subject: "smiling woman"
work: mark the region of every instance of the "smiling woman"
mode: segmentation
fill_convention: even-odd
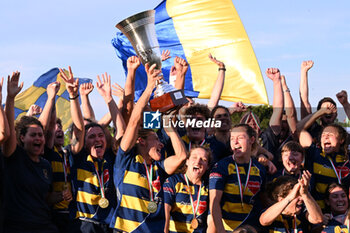
[[[348,216],[349,201],[347,187],[340,185],[336,183],[331,183],[327,188],[325,202],[326,202],[327,210],[323,217],[323,225],[324,229],[321,231],[330,233],[335,232],[346,232],[349,228],[349,214]]]
[[[208,185],[205,181],[204,175],[208,170],[212,157],[210,149],[200,146],[193,146],[190,152],[189,158],[186,161],[186,171],[183,175],[182,173],[176,174],[167,179],[163,188],[164,192],[165,212],[165,225],[164,232],[206,232],[206,220],[209,207]]]
[[[209,219],[214,219],[209,221],[208,232],[216,232],[232,231],[240,225],[245,224],[256,224],[256,216],[253,216],[260,210],[253,211],[253,202],[255,207],[259,207],[258,199],[259,191],[262,190],[265,182],[266,172],[260,163],[252,157],[252,152],[256,146],[256,133],[253,128],[246,124],[240,124],[235,126],[231,130],[231,136],[230,138],[233,155],[225,158],[221,160],[215,165],[210,174],[209,183],[210,195],[210,211],[211,215]]]
[[[57,228],[53,225],[48,200],[50,188],[52,181],[52,170],[49,162],[41,157],[44,147],[45,142],[43,126],[36,118],[24,116],[20,119],[15,128],[14,121],[14,99],[21,89],[22,85],[18,86],[19,76],[19,72],[15,72],[8,80],[8,92],[6,104],[6,114],[8,121],[10,133],[9,137],[5,142],[3,148],[3,155],[5,156],[4,165],[4,187],[6,187],[4,195],[4,209],[5,213],[4,226],[4,232],[28,232],[32,231],[43,232],[58,232]]]

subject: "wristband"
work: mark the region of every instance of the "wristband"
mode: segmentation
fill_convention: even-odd
[[[283,92],[290,92],[290,89],[288,87],[285,91],[284,89]]]
[[[226,71],[226,68],[224,67],[222,68],[218,68],[218,72],[219,71],[221,70]]]
[[[79,96],[79,94],[78,94],[74,97],[69,97],[69,100],[74,100],[78,98]]]

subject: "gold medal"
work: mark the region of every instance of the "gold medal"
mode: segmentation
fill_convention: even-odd
[[[154,201],[150,201],[148,205],[148,209],[150,213],[155,213],[157,210],[157,205]]]
[[[193,218],[191,222],[191,228],[193,229],[197,229],[198,227],[198,220],[195,218]]]
[[[107,208],[109,205],[109,201],[105,198],[103,197],[99,200],[98,205],[102,208]]]

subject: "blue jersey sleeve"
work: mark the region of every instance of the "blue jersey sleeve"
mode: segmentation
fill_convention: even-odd
[[[226,161],[225,159],[215,164],[211,171],[209,178],[209,190],[215,189],[217,190],[221,190],[223,191],[225,187],[227,172],[227,164],[224,162]]]
[[[171,207],[175,202],[175,184],[174,180],[169,177],[165,182],[163,186],[164,196],[164,203],[166,203],[170,205]]]

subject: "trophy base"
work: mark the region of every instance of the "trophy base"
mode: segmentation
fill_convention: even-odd
[[[163,113],[181,106],[187,103],[188,101],[185,96],[183,90],[177,90],[170,92],[162,95],[151,100],[150,101],[151,110],[156,111],[158,110]]]

